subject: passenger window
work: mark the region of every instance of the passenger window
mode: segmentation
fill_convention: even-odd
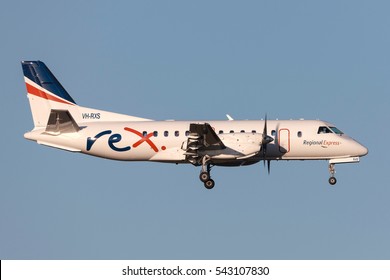
[[[185,136],[189,136],[190,135],[190,131],[187,130],[185,133]]]
[[[234,133],[234,130],[230,130],[230,133]]]
[[[169,136],[169,132],[168,131],[164,131],[164,136],[167,137]]]
[[[256,133],[256,130],[252,130],[252,133]]]
[[[143,136],[146,137],[147,135],[147,131],[143,131]]]
[[[223,134],[224,133],[223,130],[219,130],[219,134]]]
[[[239,132],[244,133],[245,133],[245,130],[242,130]]]
[[[271,133],[272,136],[275,136],[276,135],[276,131],[274,130],[272,130]]]
[[[299,138],[302,137],[302,132],[300,131],[298,131],[297,135]]]
[[[154,131],[153,134],[154,137],[157,137],[158,136],[158,132],[156,131]]]
[[[175,133],[174,133],[177,138],[179,135],[179,131],[175,131]]]

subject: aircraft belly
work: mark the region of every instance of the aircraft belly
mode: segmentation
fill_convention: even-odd
[[[151,161],[166,162],[181,162],[185,161],[186,156],[185,158],[184,152],[183,150],[176,147],[172,148],[169,148],[158,152],[151,156],[149,160]]]

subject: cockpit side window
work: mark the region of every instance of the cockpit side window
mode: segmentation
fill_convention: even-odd
[[[320,126],[317,133],[320,134],[332,133],[332,132],[329,128],[325,126],[321,126],[321,128]]]
[[[335,134],[342,135],[344,134],[342,131],[335,127],[330,127],[330,128]]]

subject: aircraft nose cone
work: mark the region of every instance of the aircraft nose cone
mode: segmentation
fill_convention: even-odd
[[[364,156],[368,154],[368,149],[364,146],[360,144],[359,145],[359,149],[358,147],[359,151],[359,156]]]

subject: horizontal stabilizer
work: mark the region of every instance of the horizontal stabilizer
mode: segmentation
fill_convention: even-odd
[[[75,121],[69,111],[65,110],[60,110],[52,109],[50,113],[49,119],[46,128],[45,132],[51,134],[58,135],[64,133],[74,133],[79,132],[80,128]]]
[[[41,141],[37,141],[38,144],[43,145],[50,147],[67,151],[72,152],[81,152],[81,150],[76,148],[70,147],[72,146],[67,146],[53,143],[49,142]]]

